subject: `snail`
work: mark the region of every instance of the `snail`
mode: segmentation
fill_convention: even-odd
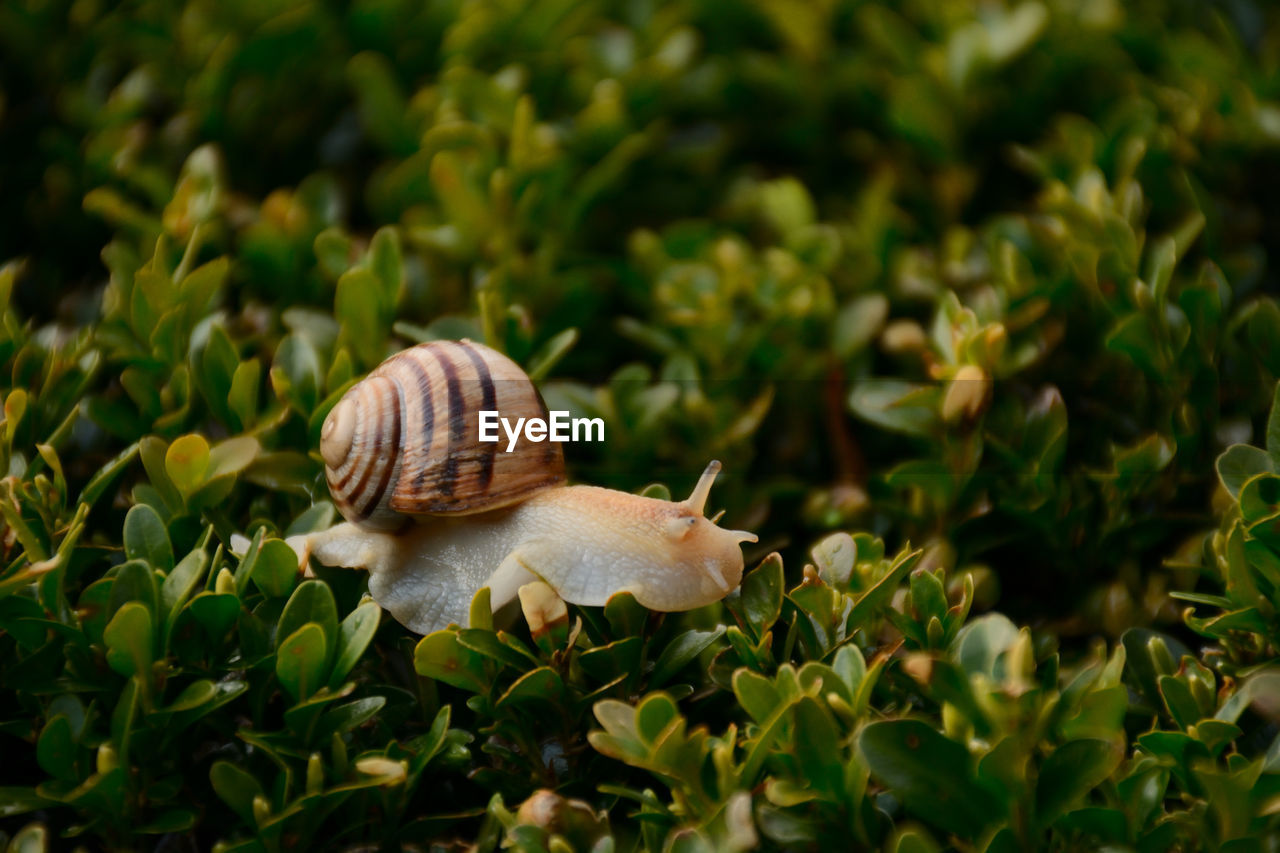
[[[744,563],[740,543],[757,541],[753,533],[720,528],[702,512],[720,464],[712,460],[685,501],[666,501],[588,485],[567,485],[562,450],[557,442],[520,440],[509,453],[505,444],[479,441],[479,412],[498,411],[506,418],[546,417],[547,410],[533,382],[512,360],[488,347],[465,340],[423,343],[392,356],[341,397],[322,425],[320,448],[331,493],[346,522],[307,537],[309,550],[324,565],[368,569],[370,594],[402,624],[423,635],[453,624],[466,625],[472,597],[487,585],[495,612],[516,598],[519,587],[541,579],[568,603],[602,606],[614,593],[631,592],[642,606],[659,611],[686,610],[719,600],[740,584]]]

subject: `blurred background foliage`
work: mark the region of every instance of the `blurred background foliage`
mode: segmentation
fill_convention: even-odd
[[[0,352],[5,362],[0,457],[4,560],[0,570],[0,827],[11,849],[410,849],[637,849],[939,849],[1273,849],[1280,841],[1280,418],[1274,393],[1280,376],[1280,15],[1262,0],[1167,0],[600,2],[478,0],[316,2],[17,2],[0,5]],[[363,577],[339,570],[302,582],[286,538],[333,522],[316,449],[322,418],[345,389],[390,353],[420,340],[469,336],[502,348],[529,369],[553,407],[607,418],[607,442],[569,448],[573,479],[636,491],[656,480],[683,494],[709,457],[727,464],[715,501],[760,537],[742,593],[691,614],[657,617],[620,598],[605,608],[534,607],[506,631],[484,622],[418,640],[361,599]]]

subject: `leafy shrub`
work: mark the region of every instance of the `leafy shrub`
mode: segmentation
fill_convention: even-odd
[[[1280,96],[1280,21],[1267,3],[705,3],[433,2],[81,2],[0,6],[0,234],[3,382],[0,601],[0,827],[10,849],[295,849],[742,850],[759,848],[1261,850],[1280,844],[1277,648],[1280,583],[1280,308],[1274,296]],[[316,450],[322,420],[343,392],[387,355],[417,340],[482,338],[525,365],[553,406],[607,419],[608,442],[569,451],[575,479],[662,495],[682,491],[711,456],[726,460],[728,517],[762,534],[740,592],[689,614],[650,614],[625,595],[588,609],[529,592],[513,624],[494,626],[482,591],[468,627],[412,636],[365,597],[361,574],[318,567],[305,579],[289,539],[334,522]]]

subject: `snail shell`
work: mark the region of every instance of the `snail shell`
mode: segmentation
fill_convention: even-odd
[[[488,347],[465,340],[431,342],[412,347],[387,359],[341,398],[322,426],[320,450],[330,491],[341,514],[349,521],[369,530],[398,530],[413,516],[474,514],[509,506],[565,480],[564,456],[558,442],[519,442],[512,452],[504,452],[503,444],[479,441],[479,411],[499,411],[504,419],[547,417],[546,407],[534,384],[514,361]]]

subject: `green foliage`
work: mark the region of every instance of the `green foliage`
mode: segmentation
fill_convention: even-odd
[[[1275,294],[1276,149],[1280,146],[1280,17],[1265,2],[738,3],[228,2],[10,3],[0,7],[0,359],[0,846],[9,851],[64,849],[509,849],[532,851],[820,849],[1272,849],[1280,841],[1280,309]],[[414,637],[367,599],[360,573],[305,566],[294,538],[334,523],[317,450],[321,423],[343,393],[392,351],[437,337],[483,339],[525,366],[553,407],[607,420],[607,442],[568,449],[574,479],[663,497],[683,493],[710,457],[725,460],[727,520],[761,534],[740,590],[688,614],[651,614],[625,594],[598,608],[566,606],[543,588],[522,589],[519,612],[494,620],[482,589],[467,626]]]
[[[1215,585],[1215,593],[1175,592],[1174,597],[1194,604],[1183,612],[1187,627],[1220,645],[1221,653],[1209,662],[1224,675],[1239,677],[1256,671],[1258,667],[1277,663],[1280,658],[1280,472],[1280,387],[1278,384],[1265,429],[1265,449],[1243,444],[1232,445],[1218,457],[1217,468],[1222,485],[1230,495],[1230,504],[1223,514],[1220,529],[1204,541],[1203,572]],[[1197,616],[1197,607],[1205,607],[1209,615]]]

